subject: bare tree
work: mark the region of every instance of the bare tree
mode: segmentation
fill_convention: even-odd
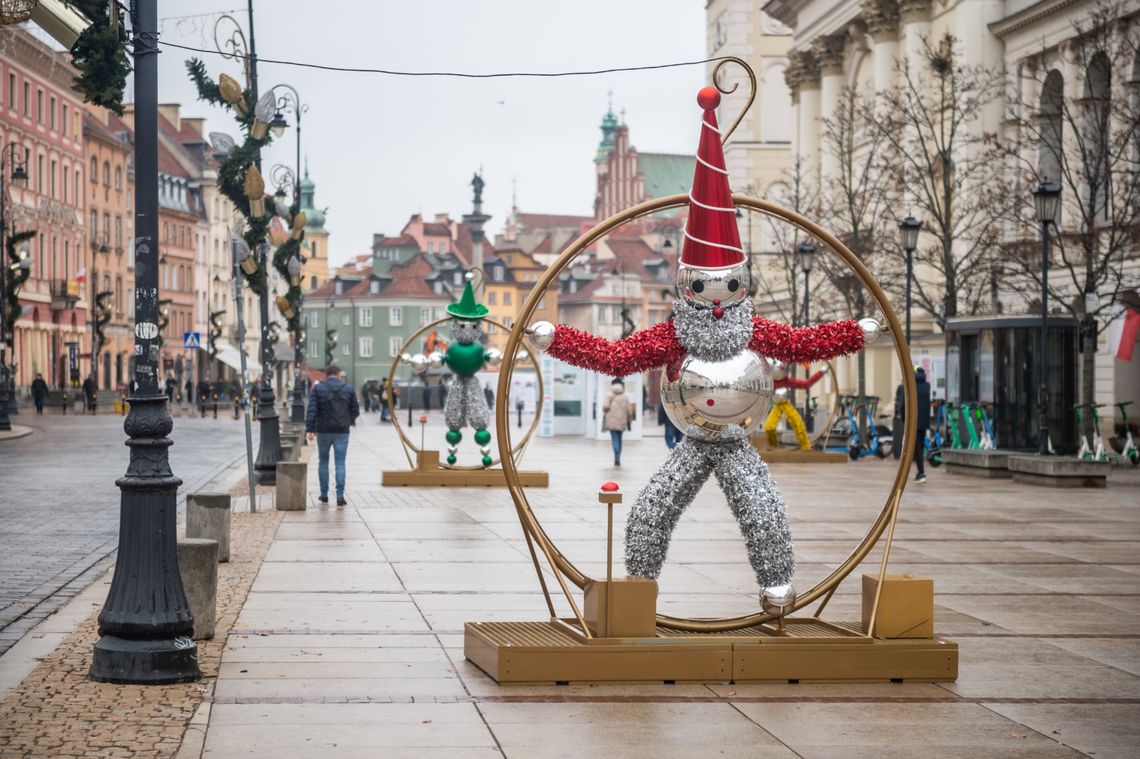
[[[898,86],[879,93],[876,103],[863,102],[865,122],[874,128],[887,149],[877,154],[880,174],[892,196],[892,204],[924,222],[919,246],[914,253],[915,266],[928,268],[936,276],[916,277],[913,283],[913,304],[930,314],[941,328],[947,319],[960,314],[973,314],[992,308],[991,285],[998,254],[998,234],[1006,200],[999,186],[1001,164],[992,145],[992,136],[982,133],[982,115],[1002,94],[1003,73],[992,69],[960,63],[954,52],[958,41],[948,34],[933,44],[924,38],[919,56],[897,62]],[[906,256],[895,234],[882,241],[895,272]]]
[[[881,155],[890,146],[885,133],[868,120],[872,112],[870,96],[848,87],[841,94],[838,106],[832,117],[821,119],[821,151],[835,168],[820,180],[819,202],[822,225],[836,233],[858,259],[882,281],[890,273],[881,260],[892,235],[886,234],[888,196],[881,180]],[[859,281],[845,264],[829,256],[820,256],[817,264],[850,318],[868,317],[874,302]],[[858,396],[866,395],[865,352],[857,353]],[[865,417],[860,416],[861,433],[865,431]]]
[[[1083,403],[1093,403],[1097,329],[1112,319],[1116,305],[1140,285],[1140,96],[1135,87],[1140,78],[1140,32],[1127,19],[1119,3],[1099,3],[1087,20],[1074,22],[1074,36],[1055,50],[1044,49],[1008,88],[1011,134],[1001,144],[1014,170],[1005,191],[1019,203],[1010,215],[1010,254],[1005,258],[1011,284],[1028,302],[1040,304],[1041,271],[1036,242],[1041,231],[1034,212],[1031,193],[1042,181],[1058,183],[1062,190],[1062,207],[1052,245],[1047,295],[1050,301],[1082,324],[1081,398]],[[1077,82],[1064,82],[1064,71],[1076,72]]]

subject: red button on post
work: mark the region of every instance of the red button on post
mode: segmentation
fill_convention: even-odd
[[[710,398],[706,402],[707,406],[711,407],[715,405],[715,400]]]
[[[615,492],[619,490],[619,485],[614,482],[610,481],[602,484],[600,489],[605,492]]]

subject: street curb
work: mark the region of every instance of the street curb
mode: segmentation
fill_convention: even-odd
[[[0,441],[12,440],[24,437],[30,435],[34,430],[29,427],[18,425],[12,425],[12,429],[9,431],[0,432]]]

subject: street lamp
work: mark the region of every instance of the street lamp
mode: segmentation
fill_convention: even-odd
[[[814,263],[814,257],[817,251],[816,247],[810,239],[806,239],[797,247],[796,257],[804,276],[803,326],[809,326],[810,273]],[[813,426],[810,409],[810,390],[805,390],[804,419],[808,420],[809,429]],[[789,367],[789,371],[793,371],[793,367]]]
[[[10,336],[6,335],[6,325],[9,316],[7,311],[8,266],[4,265],[0,267],[0,431],[11,431],[11,423],[9,415],[9,384],[12,379],[9,372],[7,360],[7,341]],[[19,144],[13,142],[0,151],[0,260],[7,258],[7,244],[8,240],[6,206],[7,193],[6,182],[8,176],[4,169],[5,159],[11,168],[11,181],[23,183],[27,181],[26,165],[19,153],[22,148]],[[12,314],[13,326],[17,314]]]
[[[108,596],[98,619],[99,640],[95,643],[89,678],[101,682],[152,684],[187,682],[201,679],[197,646],[192,639],[193,622],[180,575],[176,541],[177,491],[182,481],[172,473],[168,452],[173,424],[158,386],[158,209],[158,23],[157,0],[136,0],[132,5],[132,27],[135,116],[136,215],[135,350],[135,380],[138,385],[130,397],[130,412],[124,423],[131,458],[125,475],[117,480],[121,495],[117,557]]]
[[[301,178],[301,126],[302,116],[308,109],[308,105],[302,102],[296,88],[286,83],[274,85],[270,92],[275,94],[278,89],[284,91],[276,100],[277,111],[269,125],[275,136],[280,137],[289,124],[283,116],[283,111],[292,111],[295,117],[296,152],[295,157],[295,201],[299,211],[301,206],[300,182]],[[302,345],[300,333],[300,319],[293,336],[294,350],[294,385],[291,406],[291,421],[297,425],[305,422],[305,398],[301,380]],[[298,311],[303,315],[302,298],[297,304]]]
[[[919,233],[922,227],[922,222],[909,215],[904,219],[898,222],[901,244],[906,253],[906,268],[907,266],[905,297],[906,318],[905,327],[905,339],[909,349],[911,341],[911,314],[913,271],[913,254],[917,246]]]
[[[1034,202],[1037,219],[1041,226],[1042,267],[1041,272],[1041,320],[1038,365],[1038,409],[1039,413],[1038,450],[1040,455],[1047,455],[1049,450],[1048,425],[1048,393],[1046,371],[1046,357],[1048,302],[1049,226],[1055,224],[1060,204],[1061,186],[1045,178],[1033,192]]]

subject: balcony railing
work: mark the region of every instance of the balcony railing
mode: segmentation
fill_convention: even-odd
[[[80,283],[75,280],[56,280],[51,283],[51,308],[54,310],[68,310],[74,307],[81,295]]]

